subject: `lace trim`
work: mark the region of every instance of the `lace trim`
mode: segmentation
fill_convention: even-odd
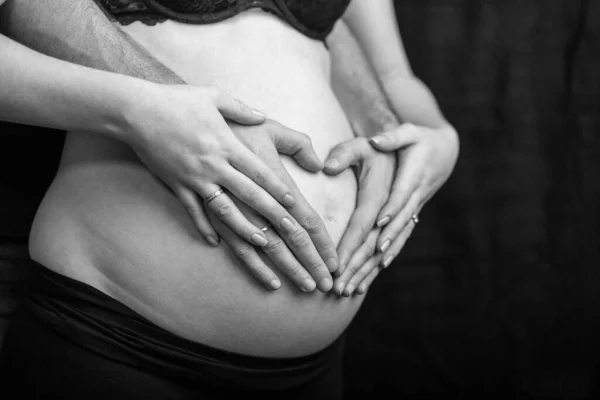
[[[336,20],[342,15],[350,0],[207,0],[97,0],[105,10],[122,24],[127,25],[137,20],[148,25],[153,25],[170,19],[184,23],[203,24],[219,22],[252,8],[261,8],[278,16],[299,31],[309,37],[322,40],[330,33]]]

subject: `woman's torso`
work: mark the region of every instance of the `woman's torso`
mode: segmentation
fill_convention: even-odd
[[[54,270],[92,285],[119,300],[158,325],[186,338],[217,347],[246,354],[278,357],[308,354],[327,346],[345,329],[364,297],[342,298],[317,292],[306,294],[294,289],[287,280],[277,292],[267,292],[255,283],[224,244],[215,249],[208,246],[196,232],[179,201],[159,183],[125,145],[105,138],[80,132],[68,135],[59,172],[40,207],[31,233],[30,248],[32,258]],[[170,21],[151,27],[138,23],[122,28],[189,84],[213,84],[289,127],[309,134],[318,155],[324,159],[335,144],[351,138],[351,129],[329,85],[329,58],[323,43],[302,35],[277,18],[258,10],[250,10],[215,25],[186,25]],[[353,172],[347,171],[336,177],[307,173],[285,159],[284,164],[306,198],[321,215],[334,242],[339,241],[355,205],[356,183]]]

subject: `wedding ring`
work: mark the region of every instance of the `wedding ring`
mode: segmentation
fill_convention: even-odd
[[[205,198],[204,202],[206,205],[217,197],[224,193],[223,189],[219,189],[206,198]]]
[[[271,224],[267,222],[260,230],[264,233],[266,233],[269,229],[270,231],[271,225]]]
[[[412,220],[415,224],[415,225],[419,223],[419,219],[417,214],[413,214],[411,218]]]

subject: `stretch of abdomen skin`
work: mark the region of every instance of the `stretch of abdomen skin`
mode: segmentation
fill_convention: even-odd
[[[278,357],[305,355],[320,350],[335,340],[351,321],[362,301],[362,295],[349,299],[315,292],[307,294],[297,290],[286,280],[277,292],[267,292],[252,279],[224,245],[215,249],[208,246],[197,233],[180,203],[137,159],[125,145],[102,137],[78,132],[68,134],[60,170],[37,213],[31,236],[30,247],[32,257],[53,270],[90,284],[122,302],[160,326],[183,337],[216,347],[245,354]],[[305,37],[275,17],[259,11],[250,11],[218,24],[197,26],[168,22],[151,27],[136,23],[123,28],[160,60],[191,84],[213,84],[289,127],[310,135],[318,155],[324,158],[336,143],[352,138],[351,128],[329,85],[329,58],[323,43]],[[355,206],[356,182],[353,172],[347,171],[336,177],[307,173],[288,160],[284,160],[287,169],[306,198],[321,215],[334,242],[338,243]]]

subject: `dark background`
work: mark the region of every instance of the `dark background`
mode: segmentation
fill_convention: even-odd
[[[348,332],[346,364],[346,394],[349,399],[383,398],[574,399],[593,398],[600,359],[600,205],[600,0],[397,0],[395,9],[409,58],[417,75],[431,87],[446,115],[460,133],[461,153],[453,176],[421,213],[421,222],[400,257],[375,282],[361,311]],[[44,138],[29,138],[6,124],[0,124],[3,137],[0,147],[1,195],[0,202],[0,236],[5,240],[23,241],[39,198],[55,170],[61,137],[51,132]]]
[[[348,334],[346,366],[346,391],[349,398],[443,398],[504,398],[540,398],[575,399],[592,398],[600,359],[600,204],[600,0],[396,0],[397,17],[410,62],[418,76],[428,84],[461,137],[461,152],[453,176],[421,213],[421,221],[400,257],[378,277]]]

